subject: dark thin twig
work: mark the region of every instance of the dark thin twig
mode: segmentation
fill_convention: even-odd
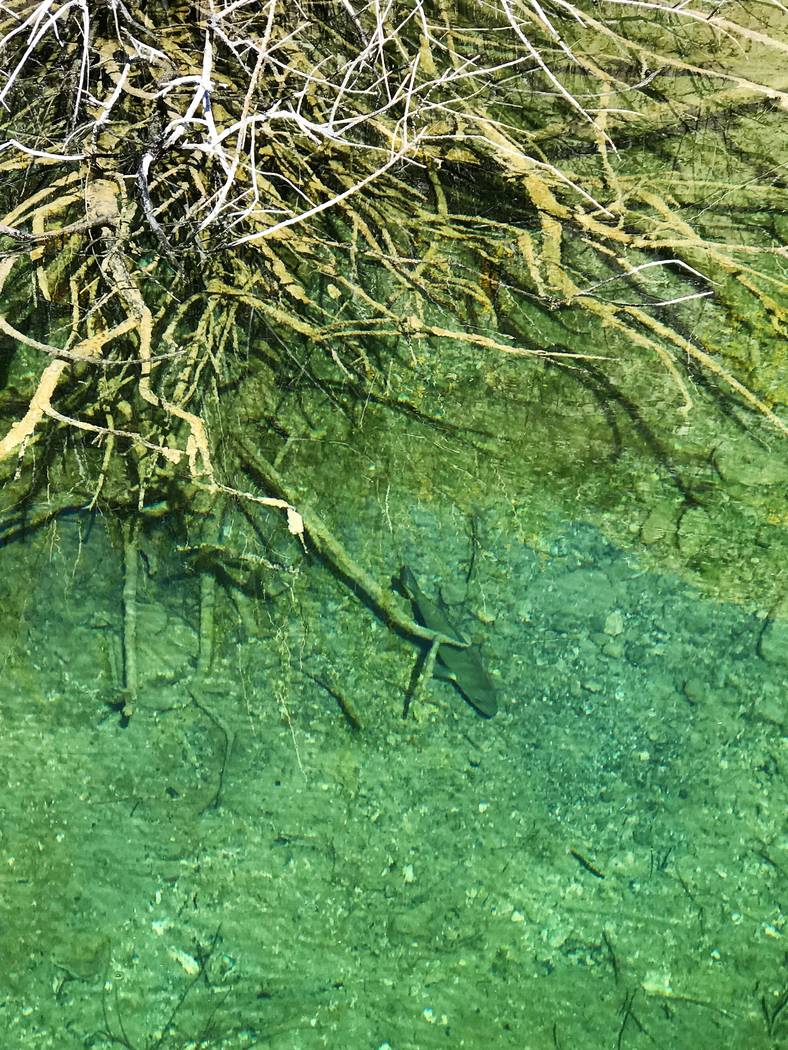
[[[204,954],[200,953],[198,960],[198,972],[185,987],[162,1030],[157,1042],[149,1044],[148,1050],[159,1050],[165,1037],[169,1032],[176,1016],[182,1007],[188,996],[196,985],[206,975],[206,969],[219,941],[221,932],[221,925],[219,925],[212,937],[208,950]]]
[[[221,721],[204,705],[197,699],[192,690],[187,689],[193,703],[221,732],[224,743],[223,754],[219,772],[217,788],[213,796],[200,812],[205,812],[210,809],[216,809],[220,806],[224,780],[234,737],[230,736]]]
[[[363,724],[353,704],[345,694],[336,681],[336,676],[332,673],[324,675],[315,674],[304,668],[304,674],[318,685],[336,701],[342,713],[352,730],[359,731],[363,728]]]
[[[161,225],[155,215],[154,209],[150,194],[148,179],[148,171],[155,156],[150,152],[146,152],[141,159],[137,172],[136,182],[144,214],[151,229],[154,233],[159,243],[163,253],[179,274],[183,277],[183,271],[181,265],[175,257],[173,250]]]
[[[604,928],[602,931],[602,937],[608,953],[608,957],[613,971],[615,984],[619,984],[620,971],[619,964],[611,941],[607,932]]]

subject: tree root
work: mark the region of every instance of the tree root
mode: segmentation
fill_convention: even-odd
[[[124,527],[123,538],[123,561],[124,571],[123,594],[123,685],[126,702],[124,707],[123,716],[129,718],[132,711],[138,694],[137,631],[137,591],[139,558],[138,545],[138,529],[135,522],[127,522]]]
[[[413,639],[428,643],[432,646],[448,645],[458,648],[466,648],[468,644],[421,625],[397,605],[392,592],[381,587],[371,575],[357,563],[311,507],[302,502],[274,467],[242,439],[236,439],[236,443],[241,452],[244,465],[251,475],[262,482],[281,499],[292,507],[297,507],[306,532],[323,558],[377,610],[387,625]]]

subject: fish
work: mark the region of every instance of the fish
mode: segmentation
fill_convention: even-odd
[[[478,647],[470,644],[465,648],[456,648],[443,644],[437,650],[435,676],[451,681],[470,705],[483,717],[492,718],[498,710],[495,686],[483,667]],[[449,620],[439,605],[427,596],[421,589],[413,573],[407,566],[402,566],[398,578],[400,591],[411,601],[416,617],[422,625],[431,630],[465,643],[466,641]]]

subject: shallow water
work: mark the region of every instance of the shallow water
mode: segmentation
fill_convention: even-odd
[[[3,1026],[5,1046],[367,1048],[494,1047],[779,1046],[786,1035],[784,976],[784,724],[787,666],[781,625],[739,604],[708,597],[674,571],[658,571],[636,546],[622,550],[591,523],[553,516],[527,543],[512,505],[496,499],[469,516],[437,498],[370,500],[333,519],[337,536],[385,577],[405,561],[481,649],[500,692],[500,714],[488,722],[479,718],[449,683],[432,681],[406,721],[401,712],[419,652],[389,630],[319,560],[298,561],[255,591],[217,585],[211,668],[199,666],[200,584],[172,522],[155,521],[142,536],[136,613],[141,688],[129,720],[122,718],[122,557],[102,521],[72,516],[3,549],[2,855]],[[356,729],[335,699],[340,694],[361,724]]]
[[[596,97],[621,150],[603,155],[581,134],[559,134],[564,120],[550,94],[500,94],[502,127],[524,120],[539,156],[615,208],[609,230],[559,181],[538,194],[516,166],[453,149],[379,182],[312,231],[253,259],[275,311],[337,332],[339,357],[268,314],[227,324],[211,306],[193,325],[207,341],[192,391],[177,359],[154,375],[157,394],[179,389],[205,412],[220,474],[234,458],[226,436],[241,427],[322,516],[358,564],[384,587],[405,563],[479,651],[499,693],[496,718],[483,721],[449,682],[429,681],[408,706],[425,653],[386,624],[348,583],[286,531],[280,515],[224,508],[155,505],[142,521],[131,596],[119,523],[99,514],[64,514],[38,529],[0,535],[0,1049],[349,1050],[775,1049],[788,1045],[785,903],[788,485],[784,439],[718,377],[726,369],[780,422],[788,393],[784,302],[784,134],[776,100],[640,58],[629,72],[601,38],[589,54],[650,90]],[[40,425],[2,502],[10,517],[36,462],[55,498],[88,488],[123,505],[127,480],[155,477],[154,461],[117,446],[117,470],[99,483],[105,448],[50,421]],[[87,258],[38,254],[7,281],[4,312],[30,336],[62,339],[74,312],[67,279],[80,272],[106,292],[100,249],[86,241]],[[128,234],[128,258],[162,330],[180,298],[145,231]],[[33,344],[3,362],[2,438],[33,395],[42,364]],[[750,34],[727,68],[779,85],[773,56]],[[142,433],[160,435],[161,419],[130,385],[111,388]],[[84,288],[81,301],[91,336],[118,322]],[[65,396],[60,408],[104,422],[108,387],[96,386],[96,405]],[[138,689],[127,690],[129,611],[134,613]],[[209,255],[196,288],[208,294],[220,256]],[[720,62],[733,41],[721,39],[697,62]],[[632,20],[633,31],[660,37],[659,19]],[[193,340],[192,313],[183,314],[176,339]],[[341,153],[319,161],[340,180]],[[165,473],[157,498],[181,482]],[[675,362],[683,393],[663,365]],[[255,478],[221,477],[248,488]]]

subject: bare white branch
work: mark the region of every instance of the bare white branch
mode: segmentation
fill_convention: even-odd
[[[598,214],[611,218],[609,206],[579,180],[550,161],[514,123],[504,124],[499,98],[517,94],[518,85],[561,109],[574,111],[601,152],[614,148],[615,127],[637,115],[633,99],[657,74],[662,62],[691,74],[702,71],[674,57],[655,54],[607,15],[606,8],[685,24],[700,33],[784,51],[788,48],[745,22],[739,25],[719,14],[719,5],[697,0],[489,0],[478,5],[485,24],[449,26],[426,10],[422,0],[337,0],[337,24],[319,24],[311,7],[266,0],[207,0],[197,55],[191,42],[183,50],[164,45],[122,0],[109,2],[117,46],[112,53],[95,46],[94,7],[88,0],[31,0],[0,7],[0,104],[12,111],[21,77],[42,54],[68,55],[68,119],[42,137],[24,141],[18,132],[0,145],[0,151],[15,152],[51,163],[77,164],[97,150],[98,134],[112,126],[133,99],[166,106],[167,115],[156,142],[145,141],[137,163],[153,193],[159,172],[170,168],[174,158],[194,157],[201,169],[202,199],[190,201],[187,209],[201,237],[244,229],[235,244],[270,236],[273,231],[311,218],[377,179],[399,161],[422,163],[437,150],[461,143],[494,158],[505,174],[536,170],[556,188],[572,191]],[[342,153],[341,170],[356,172],[351,188],[324,185],[321,198],[266,158],[280,150],[299,156],[308,169],[312,155]],[[784,90],[718,69],[713,75],[756,94],[788,101]],[[583,39],[606,40],[610,72],[600,71]],[[622,78],[626,63],[641,71],[628,85]],[[490,127],[504,130],[492,147],[486,133]],[[785,12],[782,0],[763,0],[764,6]],[[325,47],[325,37],[333,32],[342,45]],[[473,3],[463,15],[472,20]]]

